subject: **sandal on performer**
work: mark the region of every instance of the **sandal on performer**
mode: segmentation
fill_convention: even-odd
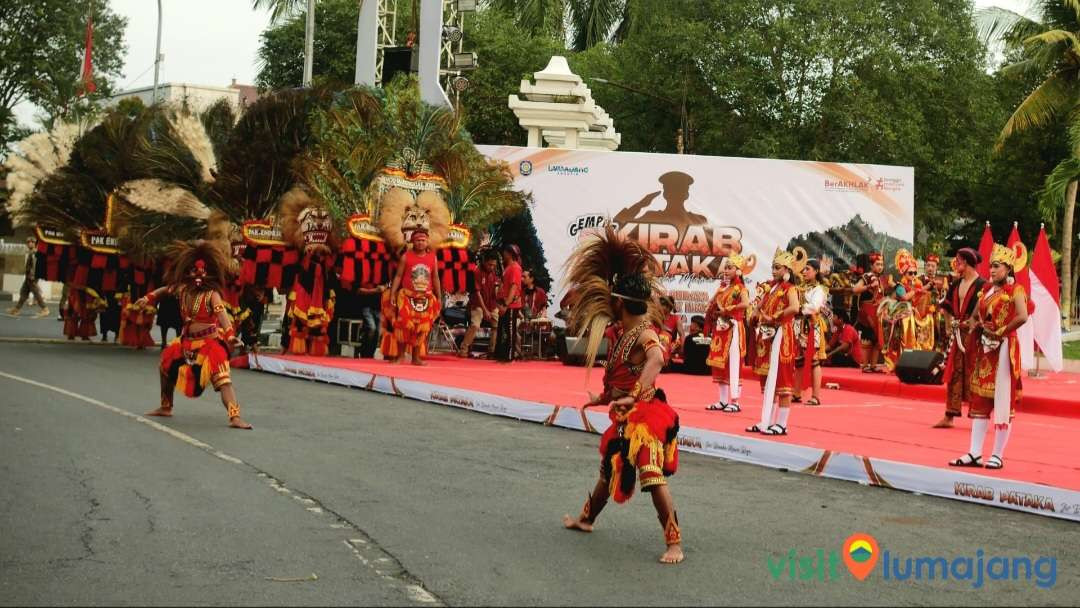
[[[705,409],[711,411],[727,411],[726,408],[729,405],[718,401],[712,404],[708,405]]]
[[[1003,461],[998,455],[993,455],[988,458],[986,463],[983,468],[995,470],[1003,468]]]
[[[728,413],[734,413],[741,412],[741,407],[736,403],[730,403],[723,406],[722,411]]]
[[[798,395],[793,395],[791,398],[791,402],[794,403],[802,403],[802,397]]]
[[[757,424],[745,428],[745,432],[752,433],[763,433],[763,432]]]
[[[812,397],[806,401],[805,405],[810,406],[817,406],[821,405],[821,404],[820,400],[816,397]]]
[[[958,467],[966,467],[981,468],[984,466],[981,462],[981,456],[974,456],[969,453],[961,457],[948,462],[949,466]]]
[[[772,424],[764,430],[760,432],[765,435],[788,435],[786,427],[782,426],[779,424]]]

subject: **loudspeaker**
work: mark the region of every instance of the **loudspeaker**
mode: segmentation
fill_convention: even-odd
[[[585,351],[587,344],[587,339],[563,335],[557,341],[557,356],[564,365],[585,366]],[[608,342],[606,338],[601,341],[597,356],[597,360],[606,359],[608,348]]]
[[[898,378],[902,383],[911,384],[941,384],[943,380],[942,376],[944,357],[943,353],[936,351],[908,350],[902,352],[895,371]]]
[[[401,73],[408,75],[410,71],[416,71],[413,61],[413,47],[388,47],[384,48],[382,82],[383,87],[390,83],[396,74]]]

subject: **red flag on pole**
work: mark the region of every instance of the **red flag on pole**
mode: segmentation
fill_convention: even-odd
[[[96,86],[93,81],[92,66],[93,31],[92,14],[88,14],[86,30],[84,59],[83,60],[81,76],[82,86],[82,94],[88,94],[92,93],[96,90]]]
[[[1044,227],[1040,232],[1030,263],[1030,296],[1035,308],[1027,324],[1032,327],[1035,341],[1054,371],[1061,371],[1063,364],[1060,299],[1059,301],[1060,284],[1052,258],[1051,251]]]
[[[978,274],[983,278],[988,280],[990,275],[990,259],[992,252],[994,243],[989,221],[986,221],[985,228],[979,246],[978,251],[982,259],[981,263],[977,267]]]
[[[1031,369],[1035,368],[1034,349],[1034,332],[1033,325],[1030,320],[1017,330],[1017,336],[1020,343],[1021,362],[1023,369]],[[1014,273],[1016,284],[1022,286],[1030,301],[1031,285],[1028,268],[1026,266],[1020,271]],[[1018,231],[1018,225],[1015,221],[1006,245],[1011,248],[1017,242],[1021,241]]]

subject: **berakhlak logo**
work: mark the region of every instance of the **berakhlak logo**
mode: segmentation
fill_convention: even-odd
[[[846,566],[854,577],[861,581],[866,579],[873,570],[880,555],[878,543],[874,537],[864,533],[857,533],[850,536],[844,543],[842,556]]]

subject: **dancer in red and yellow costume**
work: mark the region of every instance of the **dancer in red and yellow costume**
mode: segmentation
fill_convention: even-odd
[[[587,334],[586,365],[591,369],[606,329],[611,323],[616,337],[609,352],[601,395],[590,395],[588,406],[608,405],[611,424],[602,436],[600,477],[578,516],[564,515],[563,523],[569,529],[591,532],[598,516],[611,496],[618,504],[627,501],[632,495],[636,484],[650,494],[663,530],[667,548],[660,558],[661,563],[672,564],[682,562],[681,532],[666,477],[676,473],[678,417],[654,383],[663,365],[663,350],[653,324],[660,320],[653,294],[658,287],[653,276],[655,261],[639,243],[619,237],[610,226],[601,233],[587,237],[570,259],[568,283],[578,294],[571,312],[570,328],[580,336]]]
[[[427,337],[440,312],[441,292],[436,255],[428,247],[428,229],[418,226],[412,232],[410,238],[412,247],[403,254],[391,287],[392,300],[395,304],[394,336],[397,356],[410,352],[413,365],[425,365],[423,360],[427,353]]]
[[[230,427],[248,429],[253,428],[240,417],[240,409],[231,380],[228,351],[240,343],[226,310],[221,291],[225,284],[226,255],[222,247],[206,241],[197,241],[193,243],[178,243],[169,256],[173,263],[166,277],[167,284],[136,301],[137,306],[152,306],[166,292],[176,297],[179,302],[184,325],[181,335],[162,351],[159,369],[161,386],[161,405],[146,415],[172,417],[175,389],[179,388],[187,397],[196,398],[210,385],[219,392],[227,413]]]
[[[64,334],[70,341],[78,337],[85,341],[97,335],[96,324],[98,314],[107,307],[107,301],[95,290],[88,287],[78,287],[71,285],[68,290],[68,304],[64,327]]]
[[[948,335],[944,312],[942,308],[949,289],[950,283],[948,276],[938,274],[940,263],[940,257],[935,254],[928,254],[924,259],[924,273],[920,278],[924,287],[929,293],[930,315],[933,319],[933,346],[923,350],[936,350],[943,351],[946,344]]]
[[[972,371],[976,350],[978,318],[977,311],[979,296],[985,282],[976,269],[982,261],[981,255],[973,248],[962,248],[956,254],[952,263],[955,276],[942,305],[949,331],[944,350],[946,358],[944,377],[946,384],[946,403],[945,416],[932,428],[952,428],[954,418],[962,415],[963,403],[970,403]]]
[[[857,297],[858,305],[857,326],[869,351],[869,357],[863,368],[864,372],[881,372],[878,363],[884,344],[883,328],[878,313],[879,306],[884,298],[890,282],[889,278],[884,275],[885,266],[882,254],[878,252],[873,252],[868,255],[870,269],[852,286],[852,293]]]
[[[798,288],[801,310],[795,322],[797,331],[799,359],[803,361],[803,370],[801,374],[797,369],[795,376],[795,387],[792,402],[800,403],[803,390],[809,383],[811,390],[811,397],[805,403],[810,406],[822,405],[820,398],[822,374],[821,365],[826,359],[826,346],[829,322],[826,318],[828,307],[828,290],[820,281],[822,262],[817,259],[808,259],[801,272],[802,281]]]
[[[750,306],[749,292],[743,280],[743,275],[747,268],[747,259],[738,254],[727,257],[723,267],[724,279],[710,302],[705,314],[706,328],[711,334],[712,339],[706,364],[712,368],[712,379],[718,386],[718,400],[705,409],[732,413],[741,411],[738,401],[741,393],[740,372],[746,353],[745,319],[747,310]]]
[[[1004,452],[1011,429],[1011,423],[1022,394],[1020,348],[1015,331],[1026,322],[1031,310],[1026,292],[1023,287],[1013,281],[1013,274],[1026,266],[1027,252],[1022,243],[1017,242],[1012,248],[994,244],[991,256],[990,282],[983,287],[978,296],[977,317],[981,332],[976,348],[974,366],[971,372],[971,399],[968,416],[972,418],[971,444],[968,453],[950,462],[951,466],[970,467],[984,466],[981,461],[985,435],[992,418],[995,430],[995,439],[992,454],[986,461],[985,469],[1002,469]]]
[[[895,266],[901,275],[900,281],[892,286],[892,293],[879,304],[880,323],[884,334],[884,357],[887,370],[891,372],[896,366],[903,351],[916,348],[918,343],[918,329],[915,303],[929,297],[918,278],[917,262],[908,250],[902,249],[897,252],[894,260]],[[928,318],[925,323],[931,332],[930,341],[932,346],[932,331],[931,322]]]
[[[153,327],[157,311],[157,307],[151,304],[140,305],[138,300],[132,302],[130,292],[124,295],[122,302],[121,324],[119,335],[121,344],[138,349],[143,349],[154,345],[155,341],[151,334],[151,328]]]
[[[786,435],[795,378],[795,362],[797,346],[793,320],[800,309],[797,290],[791,280],[802,268],[806,261],[806,252],[798,247],[794,253],[778,250],[774,256],[772,268],[773,279],[765,284],[766,291],[754,315],[757,321],[756,351],[754,371],[761,379],[763,394],[762,416],[760,423],[748,427],[745,431],[773,435]],[[779,401],[779,409],[774,408],[774,401]]]

